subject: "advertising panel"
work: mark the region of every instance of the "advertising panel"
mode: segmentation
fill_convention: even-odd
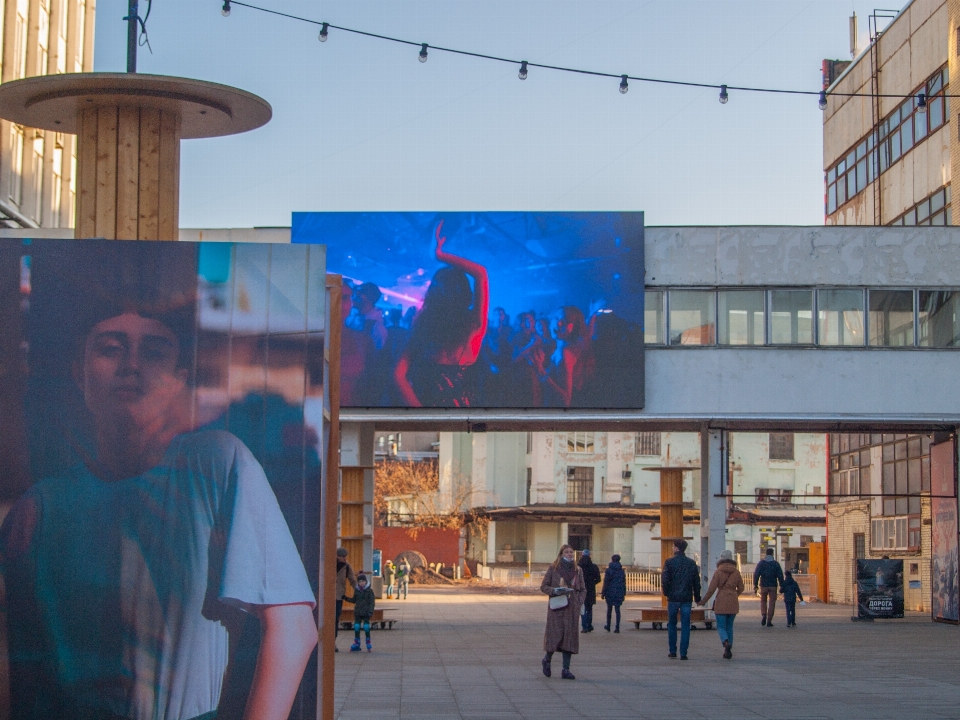
[[[644,274],[642,213],[574,212],[362,212],[358,213],[293,213],[292,241],[326,244],[330,271],[344,275],[344,284],[341,407],[361,408],[522,409],[526,408],[635,409],[643,408],[643,302]]]
[[[903,561],[890,559],[856,559],[856,566],[858,618],[904,618]]]
[[[240,718],[247,709],[255,718],[293,705],[295,718],[316,717],[315,617],[318,566],[325,311],[325,255],[323,247],[141,242],[0,239],[0,545],[0,579],[5,596],[0,668],[10,679],[0,684],[15,718]],[[289,669],[280,677],[254,677],[265,664]]]
[[[931,607],[933,620],[960,623],[960,591],[958,573],[958,526],[955,471],[955,439],[931,446],[931,510],[932,518],[931,539],[932,543],[931,572]]]

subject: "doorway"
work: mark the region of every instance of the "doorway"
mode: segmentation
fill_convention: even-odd
[[[568,527],[568,544],[578,553],[585,549],[591,548],[592,542],[592,525],[578,525],[570,524]]]

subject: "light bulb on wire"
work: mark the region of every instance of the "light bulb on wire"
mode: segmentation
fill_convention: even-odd
[[[720,85],[719,103],[724,104],[728,103],[729,97],[726,84]]]
[[[925,93],[921,92],[916,96],[917,108],[918,113],[925,113],[927,109],[927,99]]]
[[[621,81],[619,87],[619,92],[622,94],[626,94],[629,89],[627,75],[621,75]]]
[[[328,38],[328,23],[324,22],[321,27],[321,30],[319,31],[318,40],[321,42],[326,42]]]
[[[827,97],[825,91],[820,91],[819,96],[818,105],[820,110],[825,111],[827,108]]]
[[[231,7],[230,0],[225,0],[222,7],[221,13],[223,17],[229,17],[231,13]]]
[[[418,57],[420,62],[423,63],[427,62],[428,56],[428,43],[423,43]]]
[[[523,80],[527,79],[528,71],[527,67],[528,65],[527,61],[522,61],[520,67],[518,75],[519,79]]]

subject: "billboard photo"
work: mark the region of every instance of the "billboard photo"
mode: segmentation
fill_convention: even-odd
[[[856,559],[857,610],[859,618],[904,618],[904,610],[903,559]]]
[[[642,213],[602,212],[332,212],[293,214],[292,241],[326,244],[330,272],[341,274],[345,281],[341,362],[341,407],[361,408],[523,409],[527,408],[642,409],[644,400],[643,335],[644,246]]]
[[[241,718],[249,709],[294,705],[293,718],[315,718],[316,670],[303,672],[315,654],[318,563],[325,313],[325,260],[323,247],[161,242],[0,239],[0,582],[5,595],[0,670],[10,673],[1,702],[17,718]],[[288,664],[294,671],[268,687],[252,681],[259,663]],[[272,642],[278,632],[292,630],[297,641]]]

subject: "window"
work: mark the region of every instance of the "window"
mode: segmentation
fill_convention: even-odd
[[[644,343],[649,344],[664,344],[664,316],[663,311],[664,293],[660,291],[645,291],[644,296]]]
[[[744,541],[734,540],[734,554],[739,564],[743,564],[748,562],[748,542]]]
[[[526,432],[526,453],[528,454],[532,453],[533,449],[533,432]]]
[[[790,461],[794,460],[794,433],[769,433],[769,460],[786,460]]]
[[[636,434],[635,441],[635,456],[655,456],[659,457],[661,453],[661,433],[657,432],[641,432]]]
[[[62,196],[63,184],[62,180],[63,162],[63,149],[61,140],[54,149],[53,158],[53,175],[51,205],[51,226],[57,228],[61,227],[61,218]]]
[[[869,316],[868,338],[870,346],[895,347],[912,347],[914,343],[914,292],[910,290],[870,290],[868,294]]]
[[[594,432],[567,432],[567,451],[571,453],[590,453],[594,452]]]
[[[872,131],[826,172],[826,215],[831,214],[862,191],[880,175],[931,133],[940,128],[950,116],[944,91],[949,82],[948,71],[945,67],[938,71],[922,86],[917,89]],[[916,96],[922,92],[927,96],[927,112],[918,112]]]
[[[769,295],[770,319],[770,344],[813,344],[813,294],[811,290],[770,290]]]
[[[854,559],[866,559],[866,550],[865,535],[862,533],[855,533],[853,537]]]
[[[878,552],[896,550],[902,551],[915,552],[920,549],[920,520],[919,516],[914,517],[900,516],[892,517],[874,518],[871,523],[871,543],[872,549]]]
[[[37,135],[33,142],[33,151],[31,155],[32,201],[33,201],[32,214],[34,220],[39,224],[42,220],[42,194],[43,172],[44,141],[42,135]]]
[[[720,290],[718,294],[719,311],[718,316],[718,341],[720,345],[764,345],[764,294],[762,290]]]
[[[532,468],[526,468],[526,505],[531,505],[532,489]]]
[[[755,488],[755,501],[757,505],[765,504],[790,503],[792,500],[792,495],[793,491],[789,489],[763,488]]]
[[[818,344],[822,346],[862,346],[864,342],[863,324],[864,299],[862,290],[830,289],[828,290],[819,290],[817,294],[818,306]]]
[[[594,500],[594,467],[567,467],[567,504],[593,504]]]
[[[15,205],[19,206],[22,202],[23,186],[22,179],[24,140],[24,131],[22,126],[11,124],[11,150],[9,184],[9,198]]]
[[[670,345],[713,345],[715,341],[716,292],[712,291],[686,290],[669,290]]]
[[[800,534],[800,547],[803,548],[808,547],[813,541],[813,535],[806,535]]]
[[[893,226],[914,225],[927,226],[939,226],[952,225],[951,196],[951,190],[949,185],[940,189],[911,208],[889,224]]]
[[[944,348],[960,346],[960,293],[953,291],[919,291],[919,346],[924,347]]]

